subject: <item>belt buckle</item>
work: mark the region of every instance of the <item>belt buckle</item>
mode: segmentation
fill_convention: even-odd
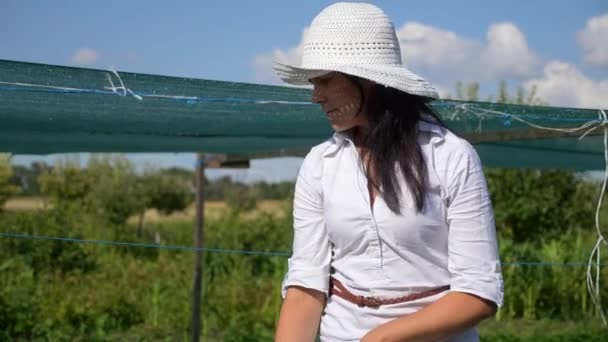
[[[381,305],[382,304],[382,300],[376,297],[370,297],[358,296],[357,301],[358,306],[363,307],[367,306],[368,307],[377,307]]]

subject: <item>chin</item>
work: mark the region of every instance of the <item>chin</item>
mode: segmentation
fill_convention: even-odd
[[[336,124],[331,124],[332,129],[336,132],[344,132],[350,129],[352,127]]]

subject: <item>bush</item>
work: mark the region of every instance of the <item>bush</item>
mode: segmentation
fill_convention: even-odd
[[[497,230],[504,236],[512,239],[516,242],[531,241],[539,241],[543,238],[554,238],[571,229],[582,229],[591,230],[593,226],[593,205],[596,200],[595,196],[596,188],[577,179],[574,173],[562,171],[547,171],[515,169],[486,169],[485,173],[488,181],[488,187],[491,195],[495,213]]]
[[[251,211],[257,207],[257,196],[251,191],[245,188],[246,189],[235,189],[229,192],[226,196],[226,202],[231,209],[237,212],[244,211]]]
[[[43,273],[48,270],[67,272],[78,270],[86,273],[96,269],[96,258],[92,250],[93,246],[76,243],[72,243],[61,241],[55,241],[19,238],[3,237],[0,241],[0,257],[8,257],[19,256],[37,273]],[[0,224],[4,232],[17,234],[40,235],[55,237],[65,237],[80,238],[85,231],[83,227],[84,221],[77,220],[63,208],[57,208],[46,211],[6,213],[0,216]]]
[[[10,183],[12,175],[12,169],[10,163],[10,158],[4,154],[0,154],[0,213],[7,199],[19,193],[19,188]]]

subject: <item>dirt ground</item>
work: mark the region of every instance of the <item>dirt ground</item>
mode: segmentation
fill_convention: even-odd
[[[3,209],[8,211],[27,210],[44,209],[48,207],[49,205],[43,198],[39,197],[15,197],[8,200],[4,205]]]
[[[8,200],[2,209],[9,211],[29,210],[44,209],[53,206],[42,197],[16,197]],[[170,215],[162,215],[157,210],[153,209],[146,211],[144,220],[147,222],[173,222],[194,219],[195,215],[195,207],[193,203],[184,211],[174,213]],[[258,202],[257,209],[247,212],[241,213],[245,217],[253,217],[261,213],[267,213],[278,216],[286,215],[289,202],[278,200],[265,200]],[[227,203],[221,201],[205,201],[205,217],[211,219],[216,218],[228,209]],[[129,223],[136,223],[139,217],[135,216],[129,219]]]

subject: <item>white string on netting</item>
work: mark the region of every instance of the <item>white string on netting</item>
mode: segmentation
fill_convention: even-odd
[[[592,299],[594,303],[598,308],[600,315],[605,326],[608,325],[601,303],[600,292],[600,261],[601,243],[608,244],[601,231],[599,219],[600,210],[608,178],[608,127],[605,125],[603,126],[604,132],[603,140],[604,146],[605,171],[601,189],[596,210],[595,221],[598,238],[590,256],[589,261],[592,263],[595,255],[596,261],[593,265],[595,268],[595,280],[593,277],[592,266],[590,263],[587,268],[587,286]],[[606,112],[602,110],[600,113],[600,117],[606,124],[607,120]]]
[[[109,73],[106,74],[107,79],[110,84],[110,87],[104,87],[104,89],[110,89],[112,92],[117,94],[121,96],[127,96],[127,94],[131,95],[135,98],[141,101],[144,99],[139,95],[135,94],[131,89],[125,87],[125,86],[118,72],[113,69],[109,69]],[[113,82],[112,79],[112,74],[116,77],[120,84],[120,87],[116,87]]]
[[[498,111],[472,107],[467,104],[461,104],[458,109],[476,116],[481,120],[485,114],[487,115],[500,116],[504,118],[513,119],[538,129],[555,131],[567,133],[575,133],[581,131],[585,132],[577,139],[580,140],[596,129],[603,128],[604,132],[603,136],[605,165],[604,176],[599,197],[597,202],[595,214],[595,227],[597,235],[597,240],[591,252],[587,266],[586,277],[587,288],[592,301],[597,308],[604,325],[608,327],[608,323],[602,305],[600,295],[600,289],[601,247],[602,243],[608,246],[608,243],[603,234],[600,227],[600,212],[605,192],[608,179],[608,118],[604,109],[599,111],[597,120],[591,120],[578,127],[562,128],[549,127],[538,125],[523,119],[517,115],[505,113]]]
[[[594,130],[607,124],[606,121],[602,117],[604,110],[600,110],[599,119],[595,120],[591,120],[578,127],[561,128],[549,127],[535,124],[516,115],[488,109],[475,107],[468,104],[462,104],[457,106],[457,109],[461,110],[477,116],[478,118],[482,119],[484,115],[480,113],[488,114],[496,116],[500,116],[508,120],[513,119],[528,125],[534,128],[567,133],[575,133],[582,130],[587,129],[587,131],[579,137],[579,141]],[[457,115],[459,111],[454,111],[455,115]]]
[[[79,88],[50,85],[15,82],[0,81],[0,85],[6,85],[14,87],[18,87],[42,89],[49,92],[70,93],[89,93],[107,95],[118,95],[124,97],[129,95],[141,101],[145,98],[154,98],[184,101],[190,104],[198,102],[235,102],[261,104],[278,104],[295,105],[316,106],[316,104],[308,101],[293,101],[237,98],[235,97],[227,98],[213,98],[192,96],[161,94],[151,94],[132,91],[130,88],[126,87],[119,73],[112,69],[108,69],[105,76],[109,86],[104,86],[104,90],[96,89]],[[27,89],[1,89],[4,90],[29,90]],[[119,86],[115,85],[114,79],[118,82]]]

